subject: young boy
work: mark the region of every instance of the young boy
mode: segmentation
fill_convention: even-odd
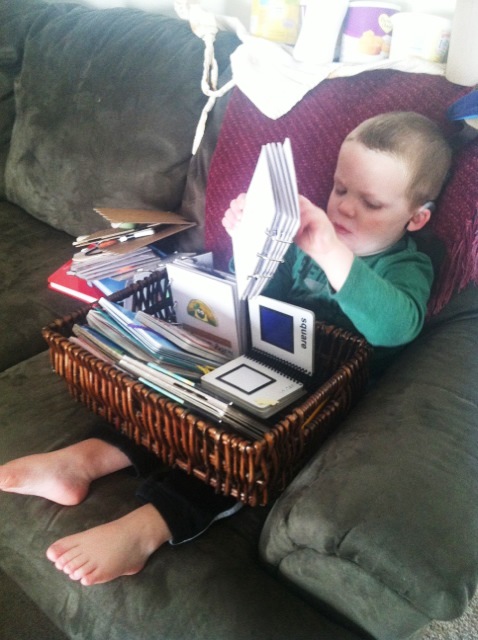
[[[301,227],[285,260],[264,293],[269,296],[312,309],[318,318],[361,333],[375,348],[375,363],[377,368],[393,352],[389,348],[402,346],[415,338],[422,328],[433,279],[433,270],[430,258],[417,250],[416,242],[406,233],[421,230],[427,223],[450,166],[451,152],[438,127],[424,116],[408,112],[393,112],[366,120],[347,136],[341,147],[326,213],[304,197],[300,197]],[[223,220],[226,230],[231,234],[241,215],[246,196],[242,193],[230,206]]]
[[[449,168],[451,153],[438,128],[426,118],[412,113],[390,113],[366,121],[347,136],[341,148],[326,213],[304,197],[300,197],[301,225],[293,246],[265,293],[314,310],[317,317],[346,328],[353,327],[379,348],[397,347],[410,341],[421,331],[433,278],[433,270],[430,259],[419,251],[407,232],[418,231],[426,225]],[[163,480],[153,476],[140,487],[138,498],[143,504],[122,518],[59,540],[48,547],[47,556],[57,568],[84,585],[98,584],[140,571],[154,551],[167,541],[177,544],[194,538],[216,520],[237,511],[240,505],[231,498],[215,495],[212,489],[193,478],[173,469]],[[64,505],[75,505],[85,499],[92,480],[133,465],[142,476],[151,470],[151,456],[118,433],[105,427],[83,441],[57,451],[20,458],[0,467],[0,489],[10,492],[40,496]],[[231,234],[240,219],[246,195],[232,201],[222,222]]]

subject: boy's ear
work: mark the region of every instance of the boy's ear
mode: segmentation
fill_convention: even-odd
[[[423,228],[429,221],[431,217],[432,211],[434,210],[435,206],[433,202],[427,202],[423,205],[415,210],[406,228],[409,231],[417,231]]]

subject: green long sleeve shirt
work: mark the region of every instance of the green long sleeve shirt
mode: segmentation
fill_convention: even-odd
[[[330,286],[324,272],[316,263],[295,245],[291,246],[273,279],[264,291],[264,295],[314,310],[317,319],[362,334],[373,347],[386,347],[389,355],[393,355],[391,349],[405,345],[416,337],[423,327],[434,274],[430,258],[418,250],[415,242],[410,236],[404,236],[399,242],[384,252],[369,256],[355,258],[349,276],[339,292],[334,291]],[[382,349],[376,349],[376,358],[382,361],[385,354]]]

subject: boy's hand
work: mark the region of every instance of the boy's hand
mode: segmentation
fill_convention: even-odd
[[[232,200],[229,207],[226,211],[222,220],[222,224],[226,230],[228,234],[232,237],[234,230],[241,221],[245,204],[246,194],[241,192],[236,198]]]
[[[299,202],[301,221],[300,227],[294,240],[295,244],[311,257],[324,271],[331,286],[338,292],[343,285],[349,274],[354,258],[353,252],[339,239],[331,222],[325,212],[303,196],[299,196]]]
[[[297,245],[317,262],[320,264],[320,256],[326,254],[334,247],[338,240],[333,226],[324,210],[316,206],[308,199],[300,195],[299,197],[300,219],[300,226],[294,240]]]

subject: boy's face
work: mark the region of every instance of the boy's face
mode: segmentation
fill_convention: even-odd
[[[407,228],[417,231],[416,217],[420,215],[418,208],[412,208],[406,195],[409,179],[407,168],[403,161],[387,153],[369,149],[357,141],[345,141],[340,149],[334,180],[334,186],[327,205],[327,214],[333,225],[338,236],[355,255],[362,256],[378,253],[395,244],[404,234]]]

